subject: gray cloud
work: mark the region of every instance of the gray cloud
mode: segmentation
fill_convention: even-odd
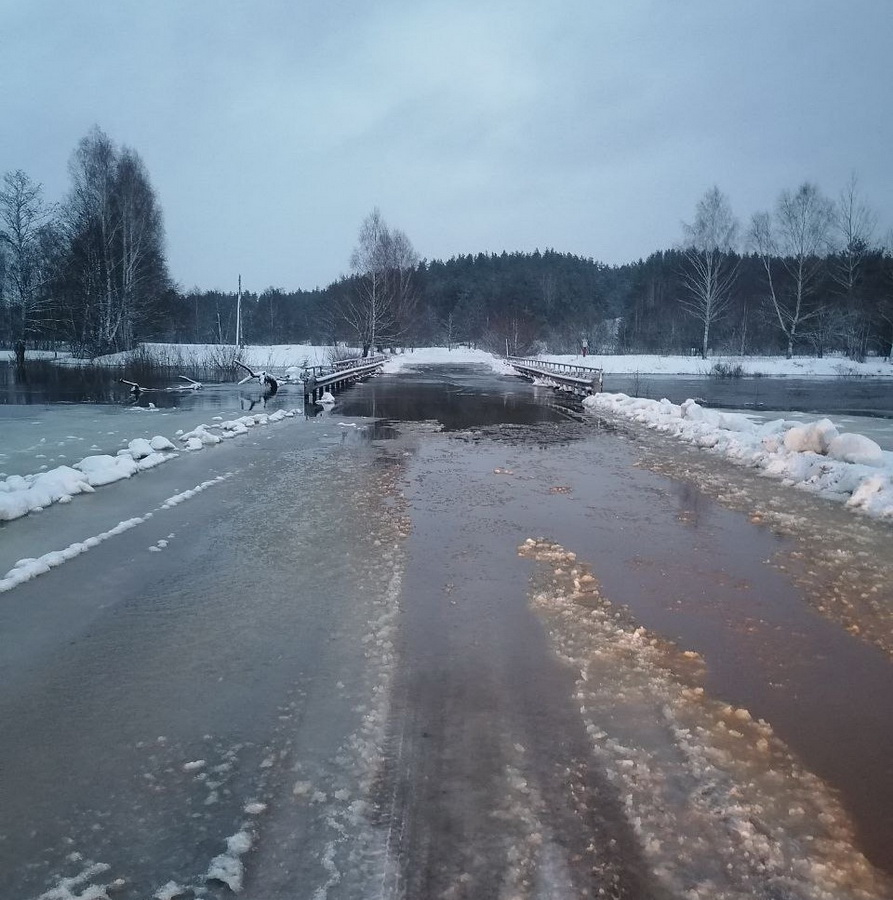
[[[888,89],[893,10],[887,0],[862,0],[846,5],[818,0],[756,1],[736,5],[694,0],[685,3],[497,2],[229,2],[206,0],[73,4],[58,0],[33,0],[0,8],[0,108],[3,124],[0,171],[22,167],[56,200],[67,189],[67,156],[93,123],[143,155],[164,208],[172,273],[183,286],[232,287],[238,272],[252,289],[322,285],[346,271],[361,219],[375,205],[430,258],[468,252],[555,247],[617,263],[675,244],[702,191],[715,183],[728,193],[741,218],[772,204],[779,191],[809,177],[833,197],[854,171],[885,227],[893,226],[893,184],[887,163],[893,127]]]

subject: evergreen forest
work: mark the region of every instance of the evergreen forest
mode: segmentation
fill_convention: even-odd
[[[534,352],[579,353],[584,340],[592,353],[809,354],[843,353],[857,361],[874,354],[889,357],[893,338],[893,245],[878,240],[876,218],[854,179],[833,201],[808,182],[780,194],[775,209],[757,215],[742,228],[718,188],[708,189],[676,246],[618,266],[554,250],[459,255],[447,260],[419,259],[405,233],[390,229],[376,209],[362,225],[348,274],[324,288],[301,290],[283,286],[241,294],[241,342],[251,344],[346,342],[364,348],[465,344],[515,356]],[[76,147],[70,161],[70,190],[59,204],[48,202],[39,186],[22,169],[6,173],[0,185],[0,345],[66,349],[86,358],[129,348],[142,341],[235,343],[237,293],[179,289],[166,264],[162,209],[140,155],[94,128]]]

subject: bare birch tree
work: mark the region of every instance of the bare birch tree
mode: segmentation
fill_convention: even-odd
[[[91,352],[100,353],[132,346],[139,326],[167,285],[168,279],[163,247],[164,236],[161,214],[144,165],[136,152],[127,148],[119,151],[100,129],[94,128],[79,144],[70,163],[72,186],[64,208],[68,240],[64,277],[67,295],[64,310],[69,338]]]
[[[18,170],[5,174],[0,192],[0,240],[5,250],[5,280],[7,289],[4,293],[11,336],[24,339],[39,328],[41,314],[50,301],[46,288],[49,280],[50,271],[48,250],[51,243],[48,232],[53,228],[54,208],[43,201],[41,185],[33,182],[25,172]]]
[[[754,215],[749,233],[750,243],[762,262],[767,280],[767,298],[787,343],[786,356],[791,359],[795,341],[801,335],[803,324],[820,311],[807,305],[825,261],[833,218],[833,204],[821,194],[814,184],[805,181],[795,192],[784,191],[778,199],[774,216],[764,212]]]
[[[121,340],[126,347],[132,345],[137,327],[144,322],[153,305],[153,301],[166,287],[167,278],[163,255],[164,234],[161,213],[145,167],[140,157],[135,151],[125,147],[119,156],[115,176],[115,209],[118,231],[118,240],[115,248],[118,259],[116,284],[117,304],[121,321]]]
[[[398,341],[406,333],[415,303],[413,273],[419,259],[407,236],[400,230],[391,230],[384,221],[379,210],[375,208],[364,220],[360,229],[357,245],[352,254],[351,267],[355,276],[355,289],[342,297],[335,314],[355,337],[362,349],[363,356],[367,356],[372,349]]]
[[[726,313],[732,298],[731,290],[737,275],[739,259],[735,256],[739,235],[739,226],[726,196],[715,186],[708,190],[697,204],[694,221],[685,225],[685,265],[682,276],[689,295],[679,301],[703,326],[701,357],[706,360],[711,326]]]
[[[113,204],[113,192],[115,172],[115,148],[107,135],[95,126],[78,144],[69,165],[72,187],[65,208],[72,252],[70,258],[73,289],[68,311],[72,316],[72,324],[76,329],[74,336],[95,352],[104,352],[114,346],[119,326],[115,312],[113,247],[116,237]]]
[[[877,220],[875,213],[864,201],[859,191],[857,178],[854,174],[841,192],[834,209],[833,228],[838,246],[837,251],[832,258],[830,274],[839,287],[845,298],[847,309],[847,317],[852,326],[848,329],[847,354],[852,359],[864,359],[870,330],[870,316],[863,306],[859,288],[867,258],[872,249]]]

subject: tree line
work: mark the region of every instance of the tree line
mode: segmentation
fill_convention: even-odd
[[[772,354],[843,352],[856,361],[874,353],[889,356],[893,337],[893,246],[878,241],[875,217],[853,178],[834,201],[809,182],[781,192],[773,210],[759,212],[743,227],[719,187],[704,192],[677,246],[617,267],[555,250],[460,255],[445,261],[420,259],[406,233],[389,226],[376,208],[361,223],[348,274],[322,289],[293,290],[271,287],[261,292],[181,291],[172,281],[166,264],[161,206],[139,154],[94,128],[77,145],[69,163],[70,189],[60,204],[47,202],[40,187],[22,170],[5,173],[0,192],[0,345],[63,346],[85,357],[127,349],[142,341],[234,343],[237,305],[240,301],[243,340],[248,343],[349,343],[367,353],[383,347],[467,344],[514,355],[538,351],[579,352],[584,338],[593,352]]]
[[[0,337],[5,341],[62,342],[79,355],[96,355],[128,348],[149,333],[172,286],[165,259],[162,213],[144,163],[136,151],[127,147],[118,148],[100,128],[94,128],[78,145],[69,161],[70,190],[61,204],[48,203],[40,187],[22,169],[4,174],[0,199]]]

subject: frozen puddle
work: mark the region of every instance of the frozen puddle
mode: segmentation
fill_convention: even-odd
[[[851,823],[831,792],[818,778],[801,768],[767,723],[753,720],[749,712],[710,700],[699,683],[704,669],[699,658],[645,631],[603,596],[597,577],[575,554],[548,540],[530,538],[519,549],[519,554],[538,562],[531,602],[546,624],[554,650],[577,672],[577,697],[594,752],[623,800],[626,815],[658,879],[679,897],[692,898],[796,897],[811,900],[893,897],[893,886],[856,850]]]

